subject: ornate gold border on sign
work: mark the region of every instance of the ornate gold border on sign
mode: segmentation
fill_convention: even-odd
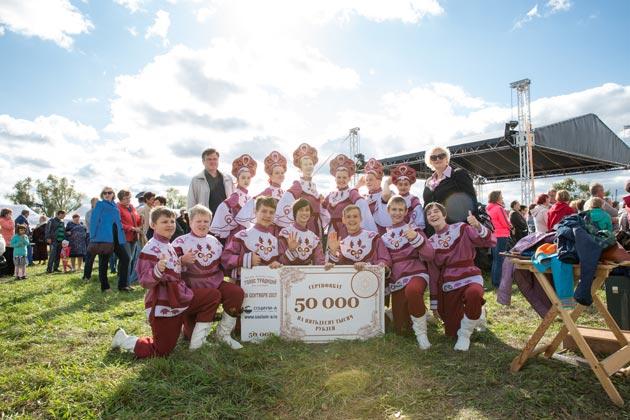
[[[280,336],[292,340],[299,340],[306,336],[306,333],[303,329],[292,326],[292,316],[288,310],[288,305],[286,301],[287,296],[289,296],[292,289],[293,285],[301,282],[306,278],[306,274],[300,269],[292,267],[284,267],[280,269],[281,295],[280,301],[281,305],[280,312],[281,316],[280,329]]]
[[[309,341],[314,342],[319,341],[314,337],[322,337],[321,342],[327,342],[326,338],[331,336],[327,334],[308,334],[303,328],[295,327],[292,323],[292,316],[287,299],[291,294],[294,285],[306,280],[306,273],[301,269],[294,267],[282,267],[279,272],[279,278],[281,286],[280,311],[280,336],[287,339],[294,340],[304,340],[311,337]],[[368,323],[357,330],[356,334],[345,335],[349,337],[355,337],[362,340],[381,335],[384,331],[381,321],[384,316],[384,302],[380,299],[373,299],[375,306],[372,311]],[[369,265],[364,268],[365,270],[375,274],[380,283],[377,291],[382,290],[381,283],[384,285],[384,270],[382,267]],[[321,275],[325,273],[311,273],[314,275]]]

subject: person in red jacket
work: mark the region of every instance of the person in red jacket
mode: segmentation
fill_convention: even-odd
[[[491,277],[493,286],[497,289],[500,285],[503,257],[499,254],[507,250],[511,229],[512,229],[507,212],[504,207],[504,201],[501,191],[493,191],[489,194],[488,203],[486,210],[495,228],[494,234],[497,240],[496,246],[492,248],[492,260]]]
[[[556,230],[556,225],[559,224],[561,220],[570,215],[576,212],[569,204],[570,199],[570,195],[568,191],[564,190],[559,190],[556,195],[556,203],[552,205],[547,214],[548,217],[547,221],[547,225],[548,231]]]
[[[122,226],[126,241],[125,247],[130,258],[129,267],[129,284],[137,281],[138,277],[135,269],[138,259],[140,251],[139,242],[140,233],[142,232],[142,220],[135,207],[131,203],[131,192],[127,190],[121,189],[117,195],[119,200],[118,207],[121,218]]]

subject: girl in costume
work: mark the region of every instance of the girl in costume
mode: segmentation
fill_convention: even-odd
[[[308,224],[308,228],[322,238],[323,232],[323,227],[328,225],[328,220],[327,215],[322,213],[321,208],[322,196],[318,193],[316,185],[312,181],[315,165],[318,161],[317,150],[306,143],[302,143],[293,153],[293,164],[301,171],[301,176],[299,180],[294,181],[291,187],[284,193],[277,206],[275,217],[275,224],[281,228],[290,226],[294,222],[292,210],[293,203],[300,198],[308,200],[311,205],[312,212]]]
[[[322,205],[323,210],[327,212],[331,222],[328,226],[328,233],[337,232],[339,239],[343,239],[347,234],[345,227],[342,222],[342,213],[345,207],[352,204],[356,205],[361,211],[362,228],[371,231],[376,232],[377,228],[373,218],[367,201],[360,194],[356,188],[349,188],[349,183],[351,178],[355,172],[355,164],[353,160],[342,154],[340,154],[331,160],[330,165],[330,172],[335,178],[337,190],[328,194]]]
[[[235,218],[249,199],[247,188],[251,182],[251,178],[255,177],[257,165],[256,161],[249,154],[243,154],[233,161],[232,168],[232,174],[237,180],[237,187],[231,195],[218,206],[213,218],[210,232],[224,244],[228,238],[245,227],[237,223]]]

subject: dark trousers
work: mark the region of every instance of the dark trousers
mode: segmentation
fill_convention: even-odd
[[[118,290],[128,286],[128,272],[129,260],[130,258],[124,246],[121,246],[116,240],[114,243],[114,253],[118,258],[119,262],[118,279]],[[105,290],[110,289],[110,287],[107,276],[108,275],[109,261],[111,254],[99,254],[99,278],[101,285],[101,290]]]
[[[6,265],[2,268],[0,270],[0,275],[13,275],[14,273],[13,249],[14,248],[7,246],[3,255],[5,257],[6,261]]]
[[[90,279],[92,274],[93,267],[94,261],[94,256],[88,251],[86,251],[84,262],[84,271],[83,278],[88,279]]]
[[[62,247],[61,242],[52,239],[50,246],[49,256],[48,260],[47,271],[52,272],[58,270],[59,266],[61,249]]]

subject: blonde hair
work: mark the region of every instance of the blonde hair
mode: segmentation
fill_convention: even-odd
[[[210,217],[212,219],[213,216],[212,211],[205,206],[200,204],[198,204],[189,209],[189,216],[191,221],[198,215],[206,215]],[[184,210],[186,209],[181,209]]]
[[[585,202],[584,206],[584,210],[590,210],[596,208],[602,208],[604,202],[605,201],[598,197],[592,197]]]
[[[571,198],[570,195],[570,193],[566,190],[561,190],[556,192],[556,200],[562,202],[569,202]]]
[[[445,153],[446,155],[446,159],[447,163],[450,163],[451,155],[450,150],[446,147],[444,146],[434,145],[430,147],[429,147],[425,153],[424,158],[425,163],[427,167],[428,167],[432,170],[435,170],[435,168],[432,164],[430,158],[430,157],[434,152],[439,150],[440,151]]]
[[[387,204],[387,209],[389,210],[392,205],[395,204],[402,204],[406,209],[407,205],[406,202],[402,196],[398,195],[393,195],[389,200]]]
[[[360,216],[361,216],[361,212],[360,208],[356,205],[352,204],[350,204],[343,209],[342,214],[343,217],[347,217],[347,214],[351,211],[355,210],[358,211]]]

